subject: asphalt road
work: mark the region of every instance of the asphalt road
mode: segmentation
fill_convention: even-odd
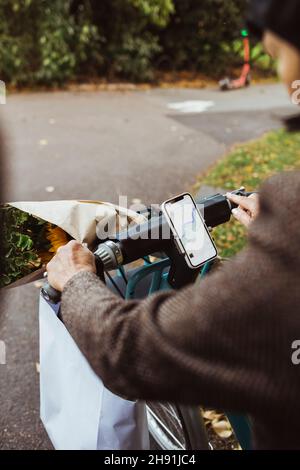
[[[189,188],[195,180],[195,175],[206,169],[233,144],[257,137],[267,130],[280,126],[279,117],[292,110],[284,89],[279,85],[254,86],[246,90],[224,93],[214,90],[157,90],[120,93],[115,92],[83,93],[60,92],[54,93],[24,94],[8,96],[6,105],[0,107],[0,116],[5,128],[8,175],[5,184],[6,200],[99,199],[117,203],[119,195],[127,196],[129,203],[135,198],[147,203],[158,203],[170,196]],[[51,445],[39,420],[38,359],[38,290],[33,284],[6,292],[0,318],[0,339],[6,342],[7,365],[0,365],[0,449],[52,449]]]

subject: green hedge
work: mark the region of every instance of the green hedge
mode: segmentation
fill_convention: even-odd
[[[98,28],[92,23],[92,13],[87,3],[85,8],[79,10],[76,16],[71,13],[72,0],[66,0],[16,0],[0,0],[0,73],[1,79],[14,84],[28,84],[43,83],[47,84],[62,83],[77,76],[86,66],[101,64],[103,58],[101,54],[100,39]]]
[[[220,73],[232,60],[232,50],[228,46],[238,36],[247,0],[69,0],[0,0],[0,78],[15,85],[53,84],[61,84],[71,79],[104,76],[110,79],[118,77],[137,81],[152,80],[154,70],[161,68],[172,70],[195,70],[207,73]]]

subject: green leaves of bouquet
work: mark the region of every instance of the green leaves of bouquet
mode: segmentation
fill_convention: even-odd
[[[2,235],[3,253],[1,257],[2,264],[0,276],[0,287],[4,287],[23,277],[42,266],[43,262],[41,254],[48,251],[51,245],[47,237],[47,222],[10,206],[1,206],[0,211],[1,227],[3,228]]]

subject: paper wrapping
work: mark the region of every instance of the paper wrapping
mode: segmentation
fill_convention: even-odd
[[[133,211],[106,202],[94,201],[60,200],[62,201],[28,202],[18,202],[8,203],[12,206],[32,215],[58,226],[70,235],[74,239],[82,243],[85,242],[90,246],[96,239],[96,228],[97,224],[108,225],[115,228],[108,235],[110,238],[116,232],[126,228],[128,222],[139,224],[146,220],[143,216]]]
[[[61,228],[74,239],[91,247],[97,239],[97,234],[105,232],[106,238],[113,238],[114,234],[127,228],[129,224],[139,224],[145,222],[145,217],[133,211],[110,203],[99,201],[69,200],[62,200],[58,201],[26,202],[12,202],[7,204],[39,218],[40,218]],[[16,287],[40,279],[45,271],[45,268],[40,268],[19,280],[7,286],[7,288]]]

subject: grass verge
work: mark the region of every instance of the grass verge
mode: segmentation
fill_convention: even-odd
[[[199,177],[194,189],[196,191],[203,185],[207,185],[215,187],[220,187],[230,191],[235,189],[241,186],[245,186],[247,190],[253,190],[258,188],[265,179],[279,172],[296,169],[300,169],[300,133],[289,133],[283,130],[269,132],[258,140],[254,141],[234,147],[232,151],[218,162],[205,174]],[[237,222],[232,220],[231,222],[215,229],[214,233],[214,237],[220,253],[221,257],[230,257],[242,249],[246,243],[246,231],[243,226]]]

